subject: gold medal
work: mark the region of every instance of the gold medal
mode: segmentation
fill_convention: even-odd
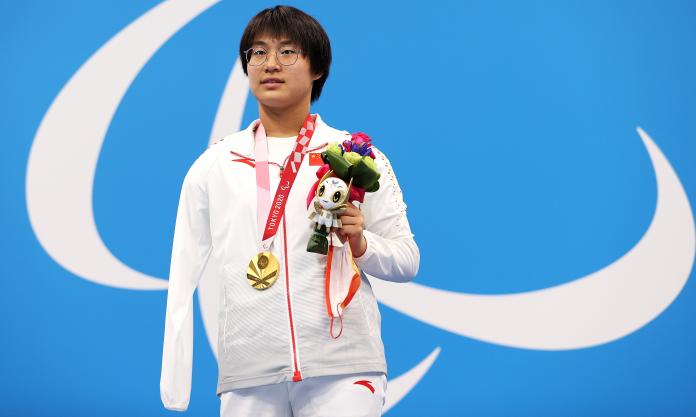
[[[263,251],[254,256],[249,263],[247,271],[247,278],[250,285],[257,290],[265,290],[275,283],[279,274],[279,263],[273,254],[269,251]]]

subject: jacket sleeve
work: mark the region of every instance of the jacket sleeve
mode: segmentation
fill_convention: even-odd
[[[187,410],[189,404],[192,373],[193,339],[193,295],[212,251],[206,179],[211,152],[207,151],[192,164],[184,179],[179,200],[173,240],[167,297],[160,388],[161,399],[165,408],[170,410],[183,411]]]
[[[366,194],[361,209],[364,219],[364,229],[363,233],[367,242],[367,249],[361,256],[353,258],[357,266],[365,273],[384,280],[396,282],[406,282],[412,280],[418,272],[420,257],[419,250],[414,240],[406,214],[406,207],[401,190],[389,161],[383,153],[373,147],[375,162],[380,173],[379,188],[376,192]]]

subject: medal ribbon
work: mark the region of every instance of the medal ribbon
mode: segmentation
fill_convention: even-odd
[[[280,221],[283,216],[288,197],[304,157],[308,150],[308,145],[315,130],[316,115],[309,114],[298,134],[294,149],[287,159],[287,163],[283,169],[281,178],[272,201],[270,199],[270,178],[268,166],[268,150],[266,134],[262,124],[258,123],[255,135],[254,152],[257,189],[257,220],[259,227],[259,234],[262,238],[260,245],[262,251],[268,251],[278,231]],[[265,226],[262,230],[264,216],[267,216]]]

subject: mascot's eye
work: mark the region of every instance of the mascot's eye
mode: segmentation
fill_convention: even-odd
[[[340,200],[341,196],[341,192],[340,191],[336,191],[333,195],[332,200],[335,204],[336,203]]]
[[[325,191],[325,185],[321,185],[318,191],[318,196],[322,197]]]

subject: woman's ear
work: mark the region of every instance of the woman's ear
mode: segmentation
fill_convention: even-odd
[[[312,78],[313,81],[315,81],[322,77],[323,75],[323,73],[319,73],[318,75],[314,75]]]

